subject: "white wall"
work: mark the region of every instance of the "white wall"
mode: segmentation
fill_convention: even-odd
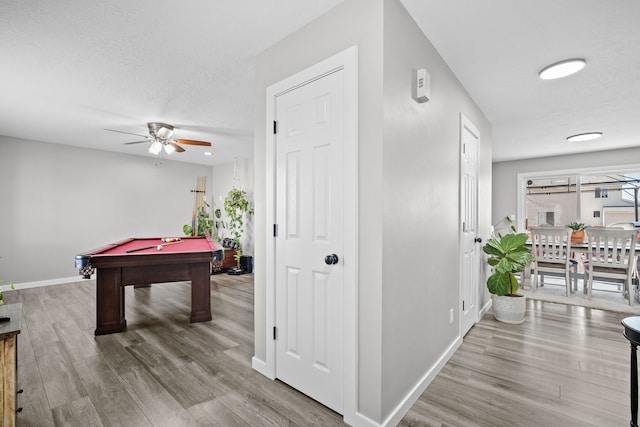
[[[462,111],[482,132],[480,167],[480,211],[481,233],[489,233],[490,167],[492,134],[489,123],[397,0],[347,0],[340,5],[288,38],[268,49],[257,58],[255,163],[256,185],[256,238],[257,272],[255,278],[255,357],[264,361],[266,336],[263,253],[267,250],[265,215],[265,182],[272,172],[265,170],[265,91],[268,86],[353,45],[358,45],[359,113],[358,198],[359,218],[358,349],[358,412],[381,424],[430,370],[458,336],[458,324],[448,325],[448,308],[458,307],[458,232],[459,116]],[[411,99],[413,72],[416,67],[426,67],[432,73],[433,101],[420,106]]]
[[[488,192],[491,183],[486,180],[490,166],[492,135],[490,124],[458,81],[447,65],[398,1],[384,2],[384,74],[383,223],[383,265],[382,314],[383,318],[382,359],[383,414],[388,414],[429,370],[458,336],[459,277],[458,216],[459,209],[460,113],[464,114],[480,131],[480,184],[483,195]],[[419,105],[412,98],[414,71],[425,67],[431,74],[431,100]],[[490,201],[479,197],[481,233],[488,231]],[[449,325],[449,309],[455,310],[454,323]]]
[[[0,136],[0,225],[2,229],[0,243],[0,278],[8,282],[20,283],[52,280],[79,276],[74,267],[75,254],[130,237],[182,236],[182,226],[190,221],[194,195],[189,191],[194,188],[197,176],[207,176],[207,195],[211,194],[211,167],[167,160],[121,154],[55,144],[50,144]]]
[[[627,149],[603,151],[561,156],[557,156],[505,162],[498,162],[493,164],[493,176],[492,223],[496,223],[502,218],[512,213],[516,213],[517,205],[517,174],[522,173],[577,170],[583,168],[598,168],[637,165],[640,161],[640,147]]]

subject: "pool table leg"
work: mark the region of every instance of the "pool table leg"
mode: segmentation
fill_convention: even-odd
[[[192,309],[190,319],[190,323],[207,321],[212,320],[210,298],[210,282],[211,278],[210,273],[210,262],[198,263],[191,264],[191,305]]]
[[[95,335],[102,335],[116,332],[120,332],[126,329],[125,308],[125,301],[124,286],[121,285],[121,268],[99,268],[97,272],[96,289],[97,302],[96,313],[96,326]]]

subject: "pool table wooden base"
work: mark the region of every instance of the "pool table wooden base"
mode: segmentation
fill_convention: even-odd
[[[75,256],[75,264],[83,278],[96,270],[96,325],[95,335],[100,335],[124,331],[127,326],[125,315],[125,286],[146,286],[155,283],[191,281],[191,309],[190,322],[208,321],[212,319],[210,303],[210,277],[212,261],[222,261],[223,251],[208,237],[183,237],[167,243],[168,238],[131,238],[80,254]]]
[[[115,267],[103,267],[97,269],[97,303],[95,335],[101,335],[124,331],[127,325],[125,315],[125,285],[147,285],[154,283],[185,281],[191,281],[191,312],[190,319],[192,323],[212,320],[210,301],[210,261],[201,262],[161,265],[139,265]]]

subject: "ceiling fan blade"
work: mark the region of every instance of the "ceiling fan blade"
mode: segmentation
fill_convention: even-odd
[[[175,142],[173,141],[167,141],[167,143],[175,148],[176,152],[183,152],[186,150],[183,148]]]
[[[187,145],[206,146],[211,146],[211,143],[209,142],[193,140],[181,139],[177,139],[176,142]]]
[[[147,135],[143,135],[132,133],[117,130],[109,129],[105,129],[103,130],[114,132],[126,134],[137,136],[145,138],[147,138]]]
[[[149,142],[149,140],[145,140],[143,141],[138,141],[123,143],[123,145],[128,145],[132,144],[145,143]]]

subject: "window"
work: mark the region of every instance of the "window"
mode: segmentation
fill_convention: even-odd
[[[535,178],[527,181],[526,211],[527,227],[536,226],[556,226],[566,224],[575,220],[577,200],[576,193],[576,176],[557,176],[553,177]]]
[[[574,222],[581,222],[591,226],[606,226],[613,223],[638,221],[638,190],[640,186],[640,172],[634,171],[625,172],[569,173],[562,173],[538,176],[531,174],[520,176],[521,182],[519,189],[519,200],[524,201],[524,220],[521,226],[528,228],[532,226],[559,226]]]

